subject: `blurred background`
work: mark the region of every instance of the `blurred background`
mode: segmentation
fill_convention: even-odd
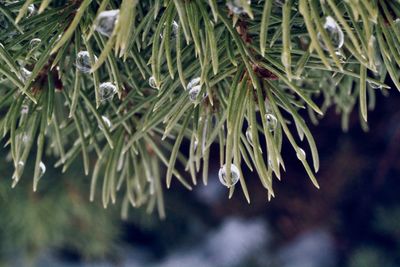
[[[387,98],[377,93],[377,109],[369,114],[369,132],[364,132],[361,128],[356,109],[352,114],[348,133],[342,132],[340,117],[331,109],[317,126],[311,127],[319,149],[321,161],[320,171],[317,175],[321,186],[320,191],[314,188],[290,147],[284,145],[286,171],[281,182],[274,182],[276,198],[267,203],[267,196],[258,179],[250,173],[245,173],[252,202],[249,206],[238,189],[229,201],[227,191],[219,182],[217,177],[219,166],[211,166],[209,186],[198,185],[193,192],[188,192],[177,183],[164,192],[167,216],[166,220],[160,220],[157,214],[147,214],[145,210],[130,209],[128,220],[120,220],[120,206],[116,204],[104,210],[99,199],[92,203],[88,201],[90,177],[84,177],[82,167],[78,162],[65,173],[49,167],[39,186],[39,191],[33,194],[31,177],[33,166],[28,167],[25,176],[15,189],[11,189],[12,166],[4,149],[0,150],[0,266],[81,267],[97,266],[164,267],[241,267],[325,267],[346,266],[351,267],[400,266],[400,94],[393,89]],[[51,166],[54,159],[49,158],[47,166]],[[213,157],[218,158],[218,152],[214,150]]]

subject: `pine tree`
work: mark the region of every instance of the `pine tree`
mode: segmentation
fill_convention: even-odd
[[[13,187],[19,183],[27,161],[34,161],[33,188],[35,192],[46,170],[46,156],[58,157],[55,165],[65,171],[74,162],[82,160],[84,175],[91,175],[90,199],[94,201],[96,185],[100,183],[102,204],[106,207],[120,195],[125,217],[130,206],[137,207],[145,205],[149,210],[157,209],[162,218],[165,214],[163,200],[164,183],[169,188],[174,178],[189,190],[201,180],[207,185],[210,153],[219,153],[221,167],[218,176],[231,195],[239,187],[249,203],[250,197],[242,169],[247,168],[257,174],[270,199],[274,197],[273,180],[281,178],[281,171],[285,169],[284,158],[293,155],[281,155],[283,140],[288,141],[314,185],[319,187],[315,174],[319,168],[317,147],[307,122],[317,123],[328,109],[335,109],[341,117],[343,128],[347,129],[349,116],[354,109],[359,110],[361,126],[366,129],[368,110],[374,109],[375,93],[386,93],[390,83],[400,90],[399,72],[400,62],[400,0],[272,0],[260,1],[238,0],[158,0],[140,1],[136,0],[108,1],[74,0],[70,1],[28,0],[24,2],[1,1],[0,6],[0,95],[0,127],[3,141],[11,155],[15,170],[11,182]],[[188,151],[181,149],[184,142],[190,143]],[[161,166],[166,166],[166,175],[162,171]],[[307,147],[301,143],[305,138]]]

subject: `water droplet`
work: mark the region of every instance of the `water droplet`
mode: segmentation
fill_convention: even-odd
[[[242,1],[243,0],[229,0],[231,1],[227,1],[226,5],[230,11],[234,13],[239,15],[245,13],[247,13],[246,12],[243,6]],[[247,3],[250,4],[251,4],[251,0],[248,0]]]
[[[39,167],[39,174],[38,178],[41,178],[44,174],[46,171],[46,167],[44,163],[42,162],[40,162]]]
[[[193,78],[187,85],[186,90],[190,91],[189,92],[189,97],[190,101],[194,102],[196,101],[198,96],[201,91],[201,87],[200,82],[201,81],[200,77],[195,77],[197,78]],[[202,99],[206,97],[207,95],[208,94],[204,93]]]
[[[117,88],[116,87],[113,83],[109,82],[105,82],[100,84],[99,89],[100,100],[103,102],[104,101],[111,100],[116,93],[117,92]]]
[[[30,139],[29,135],[25,134],[23,134],[22,137],[22,139],[21,139],[23,143],[27,143]]]
[[[89,51],[81,51],[77,54],[76,61],[76,66],[80,72],[89,73],[91,69],[91,63],[90,56],[88,52]],[[97,58],[95,55],[94,57],[94,62],[98,61],[97,60]]]
[[[187,85],[186,90],[190,90],[195,86],[199,85],[201,80],[200,77],[195,77],[197,78],[193,78]]]
[[[377,75],[382,73],[384,69],[383,59],[382,59],[379,46],[375,36],[371,36],[371,37],[369,40],[368,45],[369,49],[373,50],[373,55],[372,62],[375,68],[374,73]]]
[[[28,13],[27,17],[29,17],[35,14],[36,14],[36,9],[34,4],[30,4],[28,7]]]
[[[175,36],[177,36],[179,27],[179,24],[174,20],[172,23],[172,30]]]
[[[104,123],[107,128],[111,128],[112,124],[109,118],[105,116],[101,116],[102,119]],[[101,123],[99,124],[99,128],[103,130],[104,129]]]
[[[56,42],[57,42],[62,38],[62,34],[59,34],[56,38]]]
[[[240,177],[240,172],[238,168],[233,164],[231,164],[231,180],[229,181],[227,180],[226,173],[226,164],[224,164],[219,170],[218,175],[220,182],[225,186],[229,188],[233,186],[239,181]]]
[[[118,172],[121,171],[124,165],[124,162],[125,158],[123,153],[121,153],[117,164],[117,170]]]
[[[251,126],[249,127],[248,127],[245,134],[246,136],[246,138],[250,145],[253,146],[253,143],[251,130]]]
[[[149,182],[149,191],[150,195],[154,195],[155,191],[155,185],[154,178],[152,178]]]
[[[285,52],[282,52],[281,57],[281,61],[284,67],[290,67],[289,60],[290,56],[291,55]]]
[[[195,139],[193,143],[193,151],[196,152],[198,145],[198,140],[196,136]]]
[[[277,118],[271,113],[267,113],[265,116],[268,130],[271,132],[275,131],[275,130],[277,126]]]
[[[33,38],[29,43],[30,50],[32,50],[36,48],[40,45],[41,41],[41,39],[37,38]]]
[[[31,75],[33,73],[25,68],[21,68],[20,71],[20,77],[23,82],[26,82],[29,78]]]
[[[176,37],[178,33],[179,25],[175,20],[171,23],[171,24],[173,36],[171,37]],[[163,34],[161,32],[160,35],[161,39],[163,38]],[[166,24],[165,22],[164,27]]]
[[[373,89],[382,89],[382,86],[374,83],[372,82],[368,82],[369,86]]]
[[[296,153],[297,158],[301,161],[305,161],[306,157],[306,154],[304,150],[300,148],[299,147]]]
[[[150,87],[155,88],[153,89],[158,89],[155,78],[154,76],[151,76],[148,81]]]
[[[323,26],[329,37],[334,49],[337,50],[341,48],[343,46],[344,42],[344,35],[342,30],[336,21],[331,16],[327,16],[325,22]],[[318,33],[317,37],[320,45],[325,51],[329,51],[327,46],[324,41],[321,33]]]
[[[96,19],[94,23],[95,25],[95,30],[101,34],[107,36],[111,36],[114,30],[115,25],[119,15],[119,10],[107,10],[109,11],[104,11],[99,14]]]
[[[24,103],[21,107],[21,114],[27,114],[29,111],[29,106],[25,104]]]
[[[189,97],[190,101],[195,102],[197,98],[197,97],[201,90],[201,86],[196,86],[192,88],[189,91]]]

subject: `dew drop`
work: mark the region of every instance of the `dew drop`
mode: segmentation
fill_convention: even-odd
[[[253,146],[253,143],[251,129],[251,127],[252,126],[248,127],[245,133],[247,141],[248,141],[251,146]]]
[[[155,191],[155,185],[154,178],[152,178],[149,182],[149,191],[150,195],[154,195]]]
[[[197,78],[193,78],[187,85],[186,90],[190,90],[189,91],[195,86],[196,86],[200,85],[200,81],[201,81],[200,77],[195,77]]]
[[[111,100],[116,93],[117,91],[116,86],[111,82],[105,82],[100,84],[99,89],[100,100],[103,102],[104,101]]]
[[[226,176],[226,164],[224,164],[219,170],[218,174],[219,180],[223,185],[229,188],[233,186],[239,181],[240,177],[240,172],[238,168],[233,164],[231,164],[231,181],[228,181],[227,177]]]
[[[155,88],[153,89],[158,89],[156,81],[154,76],[151,76],[148,81],[150,87]]]
[[[243,0],[229,0],[231,1],[227,1],[226,5],[231,12],[238,15],[246,13],[246,12],[243,6],[242,1]],[[251,4],[251,0],[248,0],[247,3],[250,4]]]
[[[179,27],[179,24],[174,20],[172,23],[172,30],[175,36],[177,36]]]
[[[99,14],[96,19],[94,23],[95,25],[95,30],[101,34],[107,36],[111,36],[114,30],[116,22],[118,18],[119,14],[119,10],[107,10],[109,11],[104,11]]]
[[[201,92],[202,86],[200,85],[200,81],[201,81],[200,77],[195,77],[197,78],[193,78],[187,85],[186,90],[190,91],[189,92],[189,98],[191,102],[196,102],[197,99],[200,92]],[[207,93],[204,93],[202,97],[203,100],[207,95]]]
[[[90,56],[88,51],[81,51],[77,54],[76,61],[76,66],[80,72],[89,73],[91,69],[91,63]],[[94,62],[98,61],[97,60],[97,58],[95,55],[94,57]]]
[[[23,82],[26,82],[30,77],[32,73],[32,72],[28,70],[25,68],[21,68],[20,71],[20,77]]]
[[[277,126],[277,118],[271,113],[267,113],[265,116],[268,130],[271,132],[275,131]]]
[[[101,116],[102,119],[105,125],[108,129],[111,128],[112,124],[108,117],[105,116]],[[104,129],[101,123],[99,124],[99,128],[103,130]]]
[[[29,17],[35,14],[36,14],[36,8],[34,4],[30,4],[28,7],[28,13],[27,17]]]
[[[21,139],[23,143],[27,143],[30,139],[29,135],[25,134],[23,134]]]
[[[330,16],[326,16],[325,22],[323,26],[329,37],[334,49],[338,50],[343,46],[344,42],[344,34],[342,30],[338,24],[334,19],[334,18]],[[320,45],[325,51],[329,51],[327,46],[324,41],[321,33],[318,33],[317,37]]]
[[[297,158],[301,161],[305,161],[306,157],[306,154],[304,150],[300,148],[299,147],[296,153]]]
[[[41,41],[41,39],[37,38],[33,38],[29,43],[30,50],[32,50],[36,48],[40,45]]]
[[[171,25],[173,36],[171,37],[176,37],[178,33],[179,25],[175,20],[171,23]],[[163,40],[163,36],[164,37],[162,33],[160,33],[161,40],[162,38]],[[164,27],[166,24],[165,22]]]
[[[195,152],[197,149],[198,145],[198,141],[197,137],[196,137],[193,143],[193,151]]]
[[[21,107],[21,112],[20,110],[21,114],[27,114],[29,111],[29,106],[25,104],[24,103]]]
[[[39,174],[38,178],[40,178],[45,174],[46,170],[46,165],[42,162],[40,162],[39,165]]]
[[[189,90],[189,97],[190,101],[195,102],[201,90],[201,86],[195,86]]]

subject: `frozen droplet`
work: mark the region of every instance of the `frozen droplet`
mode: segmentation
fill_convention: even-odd
[[[253,142],[251,130],[251,126],[249,127],[248,127],[245,133],[247,141],[249,142],[249,144],[253,146]]]
[[[238,15],[245,13],[247,13],[246,12],[243,6],[242,1],[243,0],[230,0],[226,2],[226,5],[231,12]],[[251,0],[248,0],[247,3],[250,4],[251,4]]]
[[[323,26],[329,38],[334,49],[337,50],[341,48],[343,46],[344,42],[344,34],[342,30],[336,21],[331,16],[327,16],[325,20],[325,22]],[[327,46],[324,41],[321,33],[318,33],[317,37],[320,45],[325,51],[329,51]]]
[[[41,39],[37,38],[33,38],[29,43],[30,50],[32,50],[36,48],[40,45],[41,41]]]
[[[107,36],[111,36],[114,30],[116,22],[118,18],[119,14],[119,10],[107,10],[109,11],[104,11],[99,14],[96,19],[94,23],[95,27],[95,30],[101,34]]]
[[[100,100],[103,101],[111,100],[116,93],[117,92],[117,88],[116,87],[113,83],[109,82],[105,82],[100,84],[99,89]]]
[[[21,68],[20,71],[20,77],[23,82],[26,82],[30,77],[32,73],[32,72],[28,70],[25,68]]]
[[[42,162],[40,162],[39,165],[39,173],[38,178],[41,178],[43,176],[46,171],[46,167],[44,163]]]
[[[156,81],[154,76],[151,76],[148,81],[150,87],[155,88],[153,89],[158,89]]]
[[[277,126],[277,118],[271,113],[267,113],[265,116],[268,130],[271,132],[275,131],[275,130]]]
[[[27,114],[29,111],[29,106],[25,104],[24,103],[21,107],[21,114]]]
[[[306,157],[306,154],[304,150],[300,148],[298,148],[297,152],[296,150],[296,155],[299,160],[301,161],[305,161]]]
[[[226,177],[226,164],[224,164],[219,170],[218,175],[220,182],[225,186],[229,188],[233,186],[239,181],[240,177],[240,172],[238,168],[233,164],[231,164],[231,177],[228,181],[228,177]]]
[[[90,56],[88,51],[81,51],[77,54],[76,61],[76,66],[80,72],[89,73],[91,69],[91,65],[92,67]],[[97,57],[95,55],[93,64],[94,63],[97,61]]]
[[[195,86],[199,85],[201,80],[200,77],[195,77],[197,78],[193,78],[187,85],[186,90],[190,90]]]
[[[105,116],[101,116],[102,119],[104,123],[107,128],[111,128],[112,124],[109,118]],[[99,127],[100,129],[104,129],[101,123],[100,122]]]

